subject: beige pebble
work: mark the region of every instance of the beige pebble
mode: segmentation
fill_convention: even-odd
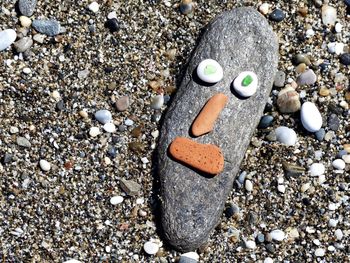
[[[61,100],[60,99],[60,95],[58,91],[56,90],[54,90],[51,94],[52,98],[53,98],[57,101]]]
[[[88,113],[84,110],[80,110],[82,111],[79,111],[79,115],[83,118],[87,118],[88,117]]]
[[[89,134],[91,137],[95,137],[99,135],[101,133],[99,128],[97,127],[91,127],[89,133]]]
[[[344,144],[343,146],[344,150],[347,150],[345,151],[350,152],[350,144]]]
[[[267,15],[269,12],[270,8],[270,4],[266,3],[264,3],[260,5],[259,8],[259,12],[264,15]]]
[[[31,26],[32,22],[31,19],[25,16],[20,16],[20,17],[19,19],[22,26],[27,28]]]
[[[329,96],[330,92],[328,88],[324,87],[321,87],[320,91],[319,89],[319,95],[324,97]]]
[[[296,72],[300,74],[304,72],[305,72],[305,71],[307,67],[308,66],[304,63],[299,64],[296,68]]]

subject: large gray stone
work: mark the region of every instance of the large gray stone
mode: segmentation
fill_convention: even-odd
[[[265,18],[252,8],[239,8],[224,13],[213,20],[207,27],[189,64],[177,93],[165,116],[161,131],[158,150],[158,170],[160,178],[162,201],[162,224],[166,240],[177,249],[183,251],[193,251],[206,241],[210,234],[217,224],[223,211],[225,202],[230,191],[242,160],[244,156],[252,135],[259,121],[270,92],[277,69],[278,57],[278,43],[275,35]],[[201,143],[210,143],[218,146],[223,150],[225,161],[225,167],[222,173],[214,177],[203,175],[171,159],[167,153],[168,147],[175,137],[179,136],[190,137],[189,130],[194,119],[209,98],[220,91],[229,96],[229,101],[216,123],[212,133],[193,139]],[[209,58],[216,59],[224,69],[224,79],[211,87],[199,84],[193,74],[197,66],[202,60]],[[234,95],[231,91],[231,83],[238,74],[246,70],[253,70],[259,78],[258,92],[251,97],[243,100]]]

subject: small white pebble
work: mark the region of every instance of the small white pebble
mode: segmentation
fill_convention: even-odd
[[[42,160],[39,161],[40,168],[44,171],[46,171],[46,172],[50,170],[51,168],[51,164],[47,161],[42,159]]]
[[[60,95],[58,91],[56,90],[54,90],[51,94],[52,98],[54,98],[57,102],[60,98]]]
[[[99,4],[96,2],[92,2],[88,7],[88,9],[94,13],[97,13],[99,10]]]
[[[315,251],[315,256],[318,257],[323,257],[325,254],[325,250],[322,248],[317,248]]]
[[[338,223],[338,220],[334,219],[329,219],[328,225],[331,227],[336,227]]]
[[[314,163],[310,166],[309,171],[311,175],[312,176],[318,176],[324,174],[325,170],[325,166],[321,163]]]
[[[344,170],[345,166],[345,162],[341,159],[337,159],[333,161],[332,164],[333,167],[338,170]]]
[[[328,205],[328,209],[332,211],[336,210],[337,209],[337,205],[335,203],[331,203]]]
[[[256,248],[256,244],[255,241],[249,240],[247,241],[245,241],[245,247],[249,249],[255,249]]]
[[[105,165],[110,165],[112,162],[110,158],[108,157],[104,157],[104,161]]]
[[[270,232],[270,234],[272,239],[276,241],[283,241],[285,237],[285,233],[281,230],[277,229]]]
[[[134,123],[135,122],[130,119],[126,119],[124,123],[125,123],[126,126],[132,126]]]
[[[340,33],[342,31],[343,25],[339,23],[336,23],[335,27],[335,31],[338,33]]]
[[[142,163],[146,164],[150,162],[149,161],[146,157],[142,157],[144,158],[141,158]]]
[[[116,131],[116,127],[115,126],[112,122],[107,122],[109,123],[104,124],[103,128],[106,132],[110,133],[114,133]]]
[[[286,187],[283,185],[278,185],[278,187],[277,187],[279,192],[281,193],[285,193]]]
[[[158,138],[159,134],[159,132],[160,131],[156,130],[151,133],[151,134],[154,139]]]
[[[27,74],[27,75],[31,73],[31,69],[27,67],[25,68],[23,68],[23,73]]]
[[[111,247],[110,246],[106,246],[105,249],[106,252],[109,253],[111,252]]]
[[[99,135],[101,133],[99,128],[97,127],[91,127],[89,133],[89,134],[91,137],[95,137]]]
[[[336,235],[337,240],[341,240],[343,237],[343,233],[341,229],[337,229],[335,232],[335,237]]]
[[[10,133],[13,134],[20,132],[19,131],[19,129],[17,127],[13,126],[11,126],[10,129]]]
[[[319,246],[321,244],[319,240],[318,239],[314,239],[313,242],[316,246]]]
[[[335,247],[331,245],[332,246],[328,246],[328,251],[332,251],[330,252],[335,251]]]
[[[30,27],[32,23],[31,19],[25,16],[20,16],[19,20],[20,20],[21,25],[24,27]]]
[[[122,196],[114,196],[110,199],[110,202],[112,205],[116,205],[122,203],[124,199]]]
[[[111,11],[113,12],[110,12],[107,16],[108,19],[112,19],[115,18],[116,20],[117,16],[116,11]]]
[[[264,3],[260,5],[259,8],[259,12],[264,15],[267,15],[269,13],[270,5],[271,4],[265,3]]]
[[[273,263],[274,262],[272,258],[268,257],[264,259],[264,263]]]
[[[144,204],[144,198],[137,198],[136,200],[136,204],[140,205]]]
[[[253,189],[253,185],[252,181],[248,180],[246,180],[245,183],[245,187],[246,191],[251,192]]]
[[[159,245],[153,242],[148,241],[148,242],[145,243],[143,247],[145,252],[150,255],[153,255],[157,253],[159,249]]]
[[[350,162],[350,155],[343,155],[342,158],[345,162],[345,163],[349,164]]]
[[[315,31],[311,28],[307,30],[306,33],[306,37],[309,38],[313,37],[315,35]]]
[[[318,181],[318,182],[320,185],[326,182],[326,178],[324,174],[320,175],[319,174]]]

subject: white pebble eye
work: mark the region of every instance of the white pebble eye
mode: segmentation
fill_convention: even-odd
[[[197,74],[199,78],[203,81],[207,83],[216,83],[223,79],[223,70],[219,63],[216,61],[212,59],[205,59],[198,65],[197,70]]]
[[[256,93],[258,84],[258,80],[257,76],[254,72],[248,71],[244,71],[246,72],[241,72],[235,80],[234,79],[233,86],[234,89],[240,96],[245,97],[249,97]]]

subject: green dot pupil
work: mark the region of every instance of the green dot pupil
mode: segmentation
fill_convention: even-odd
[[[251,75],[247,75],[243,80],[242,82],[242,86],[243,86],[245,87],[250,85],[253,81],[253,79]]]

